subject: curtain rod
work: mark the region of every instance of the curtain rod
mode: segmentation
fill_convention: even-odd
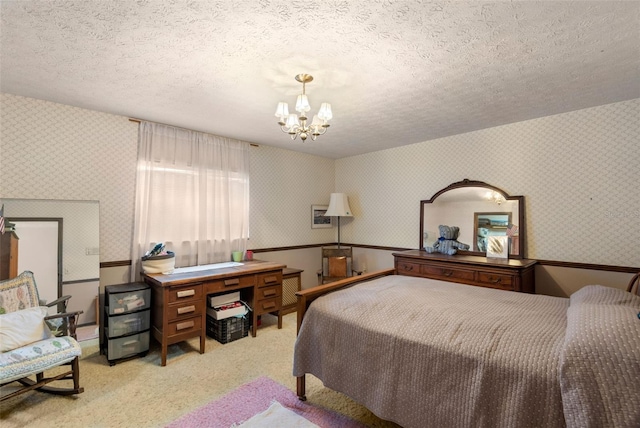
[[[187,128],[170,125],[158,122],[151,121],[147,120],[143,120],[147,122],[159,124],[173,127],[190,131],[194,131],[192,130]],[[139,124],[143,121],[142,119],[133,118],[129,117],[128,120]],[[250,146],[256,147],[259,147],[259,145],[254,143],[250,143],[249,142]],[[198,132],[200,131],[195,131]]]

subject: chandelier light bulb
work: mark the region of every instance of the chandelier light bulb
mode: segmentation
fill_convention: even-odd
[[[331,104],[323,102],[317,114],[313,116],[312,124],[307,124],[307,117],[306,113],[310,111],[311,107],[306,92],[306,83],[313,81],[313,76],[306,74],[299,74],[294,78],[303,85],[302,94],[298,95],[296,101],[295,109],[300,115],[289,113],[288,104],[284,102],[279,102],[276,109],[275,116],[279,119],[278,123],[282,131],[289,134],[293,141],[299,135],[303,143],[310,135],[312,140],[316,140],[317,137],[324,134],[329,126],[328,122],[332,117]]]

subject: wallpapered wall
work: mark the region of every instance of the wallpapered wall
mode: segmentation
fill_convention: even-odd
[[[329,195],[333,190],[348,193],[354,217],[342,219],[342,241],[363,244],[417,248],[419,240],[419,201],[430,197],[439,189],[464,178],[486,181],[512,194],[523,194],[526,199],[528,257],[601,264],[639,266],[640,262],[636,245],[640,237],[640,197],[637,187],[640,180],[640,152],[637,141],[640,130],[640,99],[532,120],[334,161],[323,158],[265,146],[253,147],[251,153],[251,248],[260,248],[321,243],[335,240],[336,229],[310,229],[311,204],[328,204]],[[0,138],[0,197],[47,199],[83,199],[100,201],[101,262],[130,259],[137,136],[137,124],[123,117],[7,94],[0,94],[1,121]]]
[[[0,135],[0,197],[41,199],[96,200],[100,201],[100,262],[130,260],[130,243],[133,225],[134,191],[138,125],[127,118],[50,102],[0,93],[1,124]],[[251,147],[251,189],[250,248],[261,248],[330,242],[334,240],[333,229],[311,229],[311,204],[327,204],[335,183],[334,160],[265,146]]]
[[[430,198],[434,193],[452,183],[466,178],[488,182],[513,195],[524,195],[527,226],[528,258],[640,267],[640,190],[640,98],[630,101],[601,106],[478,131],[343,159],[336,160],[336,189],[349,195],[354,218],[343,226],[343,241],[366,244],[417,248],[419,244],[419,201]]]

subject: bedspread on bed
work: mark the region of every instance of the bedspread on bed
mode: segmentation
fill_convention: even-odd
[[[623,427],[636,428],[640,427],[640,320],[638,315],[640,311],[640,297],[620,290],[601,286],[586,286],[570,296],[570,306],[567,312],[567,330],[560,363],[560,379],[566,422],[569,427]]]
[[[325,386],[344,393],[365,406],[380,417],[400,424],[405,427],[490,427],[565,426],[558,378],[560,353],[563,345],[569,299],[504,291],[406,276],[389,276],[326,295],[316,300],[307,311],[295,347],[293,376],[310,373],[322,380]]]

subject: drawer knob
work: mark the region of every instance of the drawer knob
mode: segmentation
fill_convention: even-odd
[[[194,327],[195,324],[194,321],[188,321],[186,322],[180,323],[176,325],[176,330],[181,330],[190,328]]]
[[[231,286],[238,285],[239,283],[239,279],[235,278],[237,279],[233,279],[225,280],[224,283],[225,286]]]
[[[265,297],[267,297],[271,296],[276,295],[276,290],[268,290],[263,293]]]
[[[449,270],[443,270],[443,274],[444,276],[449,277],[453,275],[453,271]]]
[[[180,314],[190,313],[195,311],[195,306],[193,305],[189,306],[183,307],[177,309],[177,313]]]
[[[270,277],[265,277],[264,282],[268,284],[268,283],[272,283],[277,282],[277,277],[273,276],[268,276]]]
[[[273,302],[270,302],[266,304],[263,304],[263,309],[266,309],[273,308],[277,305]]]
[[[495,279],[493,277],[489,277],[490,281],[491,282],[495,284],[500,283],[502,279],[503,278],[499,277]]]
[[[413,266],[411,265],[404,265],[403,270],[410,271],[414,270],[413,269]]]
[[[180,298],[193,296],[195,295],[195,291],[194,289],[191,289],[187,290],[177,291],[177,297]]]

